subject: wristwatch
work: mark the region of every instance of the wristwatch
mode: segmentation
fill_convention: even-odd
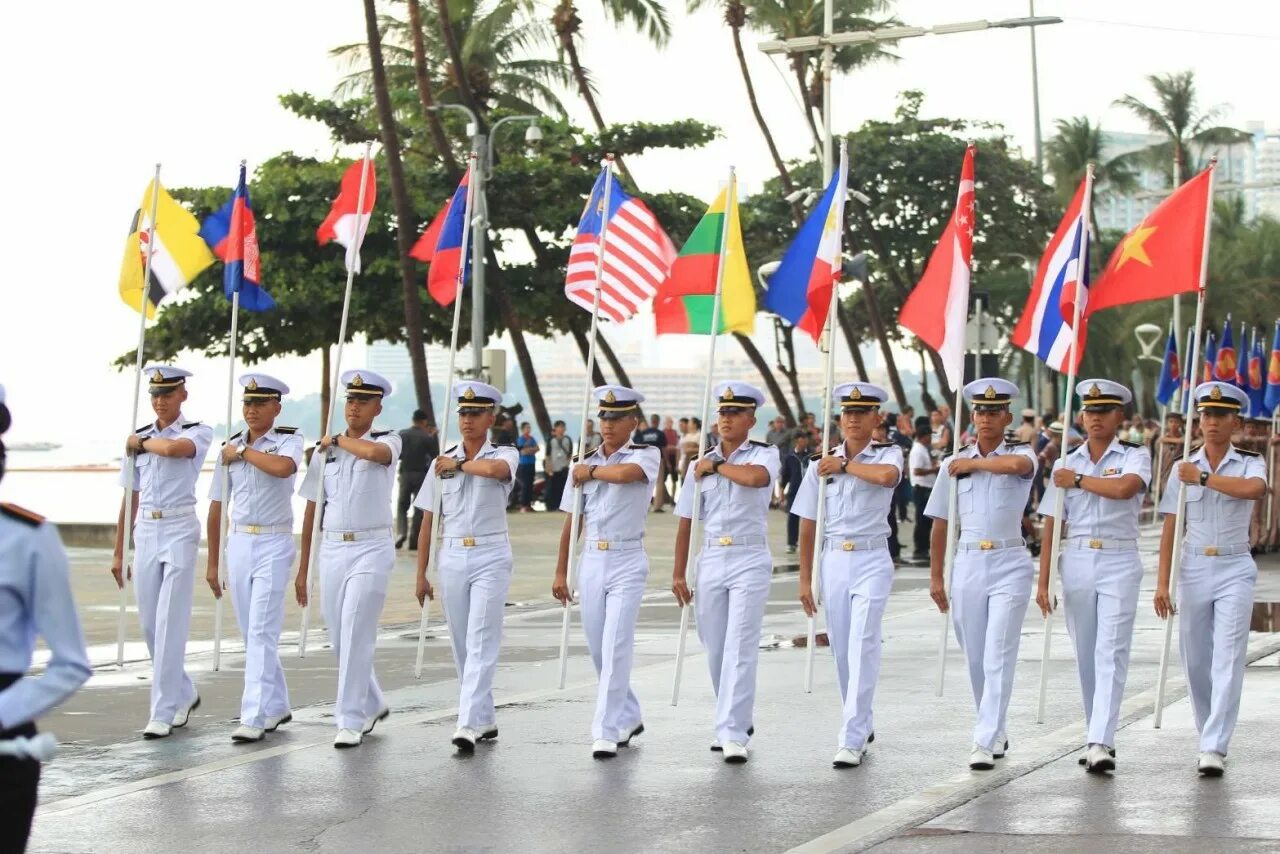
[[[1081,484],[1084,474],[1076,474],[1073,481],[1073,486],[1076,488],[1081,488]]]
[[[331,438],[331,444],[335,447],[340,447],[339,440],[342,434],[334,434]]]
[[[847,469],[847,465],[853,460],[847,459],[842,463],[841,470],[841,474],[848,474]]]
[[[719,469],[726,461],[723,459],[718,459],[713,461],[711,473],[714,474],[718,474]]]
[[[597,465],[590,465],[588,468],[588,480],[594,480],[595,476],[594,474],[597,467]]]
[[[237,447],[235,454],[238,459],[243,460],[245,453],[248,449],[246,444],[242,444]]]
[[[1201,486],[1205,486],[1209,477],[1210,477],[1210,472],[1202,471],[1199,476],[1199,482]]]
[[[152,437],[146,436],[139,438],[138,447],[138,453],[147,453],[145,446],[145,441]]]

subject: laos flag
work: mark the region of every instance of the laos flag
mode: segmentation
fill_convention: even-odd
[[[441,306],[451,306],[457,294],[460,268],[465,263],[462,279],[464,285],[470,270],[470,255],[468,251],[467,214],[470,173],[468,169],[454,193],[421,236],[411,251],[410,256],[429,264],[427,286],[429,294]],[[468,255],[463,259],[464,251]]]
[[[254,217],[246,184],[246,167],[242,162],[237,186],[232,196],[224,206],[205,219],[200,228],[200,234],[216,256],[224,262],[224,293],[229,301],[239,292],[239,306],[253,312],[265,311],[275,307],[275,300],[261,287],[260,258]]]

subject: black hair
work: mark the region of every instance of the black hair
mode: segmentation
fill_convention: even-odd
[[[415,409],[412,415],[412,422],[427,421],[428,419],[426,413],[420,409]]]

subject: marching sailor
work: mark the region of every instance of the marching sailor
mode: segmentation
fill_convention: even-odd
[[[1177,480],[1182,487],[1166,489],[1158,509],[1164,516],[1155,609],[1161,619],[1171,618],[1170,579],[1179,491],[1185,491],[1185,534],[1177,593],[1180,648],[1197,730],[1200,735],[1199,774],[1220,777],[1239,711],[1257,568],[1250,553],[1249,524],[1252,503],[1266,496],[1266,468],[1260,453],[1231,446],[1231,435],[1249,406],[1246,392],[1226,382],[1209,382],[1198,385],[1194,393],[1204,444],[1187,459],[1174,465],[1170,486]]]
[[[635,629],[649,568],[643,541],[648,509],[659,474],[662,452],[656,446],[628,443],[639,422],[639,407],[645,396],[623,386],[605,385],[594,389],[604,444],[573,465],[571,473],[574,487],[580,487],[583,519],[578,530],[585,531],[578,581],[584,631],[599,680],[595,715],[592,723],[593,757],[608,759],[644,730],[638,701],[630,686]],[[572,518],[567,514],[561,537],[552,595],[567,606],[572,601],[567,579]],[[571,515],[580,490],[565,490],[559,508]]]
[[[691,461],[675,510],[680,519],[676,540],[672,590],[680,606],[688,605],[694,597],[686,579],[688,548],[692,532],[693,500],[692,477],[699,483],[703,547],[697,557],[697,632],[706,652],[712,683],[717,699],[713,751],[722,751],[725,763],[742,763],[748,760],[747,744],[754,731],[753,716],[760,634],[772,576],[772,560],[767,541],[767,521],[773,483],[779,475],[780,462],[776,447],[747,438],[756,421],[755,411],[766,400],[760,390],[744,382],[732,381],[716,385],[718,443],[708,448],[700,461]]]
[[[821,545],[820,580],[830,645],[835,659],[844,714],[832,766],[844,769],[860,765],[868,744],[874,740],[872,706],[881,658],[881,623],[891,589],[894,565],[889,550],[889,515],[904,463],[901,448],[895,442],[872,442],[872,434],[882,420],[880,408],[888,393],[881,387],[860,381],[835,386],[831,397],[841,410],[840,427],[843,441],[827,454],[815,454],[791,511],[800,516],[800,600],[808,616],[817,613],[812,591],[819,479],[826,478],[824,540]]]
[[[134,582],[139,618],[153,665],[149,721],[142,733],[145,739],[169,737],[173,728],[185,726],[192,711],[200,705],[199,692],[183,667],[188,636],[197,556],[201,532],[196,513],[195,485],[212,440],[212,428],[199,422],[187,421],[180,408],[187,399],[186,378],[193,375],[181,367],[154,365],[146,368],[151,404],[157,420],[142,426],[127,437],[125,455],[132,459],[133,477],[130,483],[128,462],[121,468],[120,485],[132,489],[133,506],[127,509],[122,501],[117,530],[112,572],[119,587],[124,587],[123,534],[128,509],[135,551],[129,573]]]
[[[418,540],[416,596],[422,606],[434,593],[426,574],[431,552],[438,544],[429,541],[436,489],[440,489],[442,541],[438,563],[443,601],[460,686],[458,720],[452,742],[459,751],[471,753],[479,741],[494,739],[498,734],[492,688],[501,644],[504,610],[513,569],[513,558],[508,533],[506,509],[519,460],[514,446],[492,444],[488,439],[502,395],[495,386],[466,379],[453,385],[461,441],[441,453],[430,467],[414,506],[424,511]]]
[[[390,381],[368,369],[347,370],[339,377],[346,391],[345,416],[347,430],[322,438],[314,452],[299,492],[307,501],[295,595],[300,606],[307,605],[309,561],[314,517],[318,498],[323,495],[319,567],[323,616],[338,663],[335,748],[356,747],[389,713],[373,669],[379,619],[395,562],[391,501],[401,441],[397,432],[373,430],[373,421],[382,410],[382,400],[393,391]]]
[[[1023,623],[1031,596],[1035,567],[1021,535],[1021,518],[1037,469],[1035,453],[1026,442],[1003,438],[1012,418],[1009,406],[1019,387],[1001,378],[981,378],[966,385],[962,392],[971,409],[977,439],[943,464],[924,513],[933,519],[931,551],[931,596],[943,613],[952,608],[957,641],[964,652],[977,711],[969,768],[989,771],[1008,748],[1006,723]],[[950,599],[944,585],[944,556],[949,533],[950,483],[956,480],[958,539],[951,578]]]
[[[1068,630],[1074,646],[1088,732],[1086,753],[1079,761],[1092,773],[1115,770],[1115,736],[1127,673],[1142,569],[1137,546],[1139,512],[1151,477],[1151,456],[1145,446],[1117,439],[1117,432],[1124,420],[1124,408],[1133,398],[1127,387],[1107,379],[1087,379],[1076,385],[1087,439],[1056,462],[1039,509],[1044,521],[1044,540],[1050,543],[1054,524],[1064,523],[1060,561],[1062,589]],[[1053,610],[1048,583],[1052,549],[1044,549],[1041,556],[1036,602],[1046,616]],[[1062,519],[1054,519],[1058,491],[1066,491]]]
[[[247,429],[234,435],[221,450],[210,491],[211,504],[207,523],[208,556],[207,581],[217,599],[224,593],[219,577],[221,522],[225,504],[223,480],[229,481],[231,501],[226,551],[227,571],[236,617],[245,641],[245,682],[240,711],[240,725],[230,737],[237,743],[254,743],[292,719],[285,677],[277,649],[283,622],[284,600],[295,555],[292,500],[295,476],[302,459],[303,438],[296,428],[275,425],[283,396],[290,391],[285,383],[264,373],[248,373],[238,379],[244,390],[242,412]]]

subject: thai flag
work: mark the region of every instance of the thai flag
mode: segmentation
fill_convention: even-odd
[[[1041,259],[1028,301],[1011,337],[1013,344],[1034,354],[1052,369],[1065,373],[1070,371],[1069,361],[1073,335],[1074,303],[1077,298],[1082,300],[1079,338],[1076,349],[1076,368],[1084,352],[1087,332],[1084,316],[1089,284],[1088,260],[1090,247],[1089,235],[1082,235],[1085,227],[1083,208],[1086,184],[1082,182]]]
[[[1280,320],[1277,320],[1273,336],[1273,343],[1269,357],[1264,398],[1264,411],[1270,413],[1280,406]]]
[[[218,210],[208,216],[201,225],[200,235],[217,257],[224,262],[224,293],[229,301],[238,291],[240,307],[255,313],[275,308],[276,302],[261,285],[259,250],[254,217],[246,184],[246,167],[241,164],[238,183],[230,199]]]
[[[1181,367],[1177,347],[1177,340],[1171,325],[1155,397],[1158,403],[1163,406],[1168,406],[1182,384]]]
[[[470,178],[469,168],[454,193],[423,233],[411,251],[410,256],[429,264],[427,288],[433,299],[442,306],[451,306],[457,294],[459,269],[462,262],[462,243],[466,226],[466,202]],[[471,262],[469,251],[463,275],[464,285],[470,273]]]
[[[768,309],[810,335],[816,342],[820,337],[828,317],[832,295],[840,276],[842,259],[843,210],[847,192],[847,155],[842,151],[839,165],[821,199],[804,223],[784,255],[779,266],[769,279],[764,302]]]

